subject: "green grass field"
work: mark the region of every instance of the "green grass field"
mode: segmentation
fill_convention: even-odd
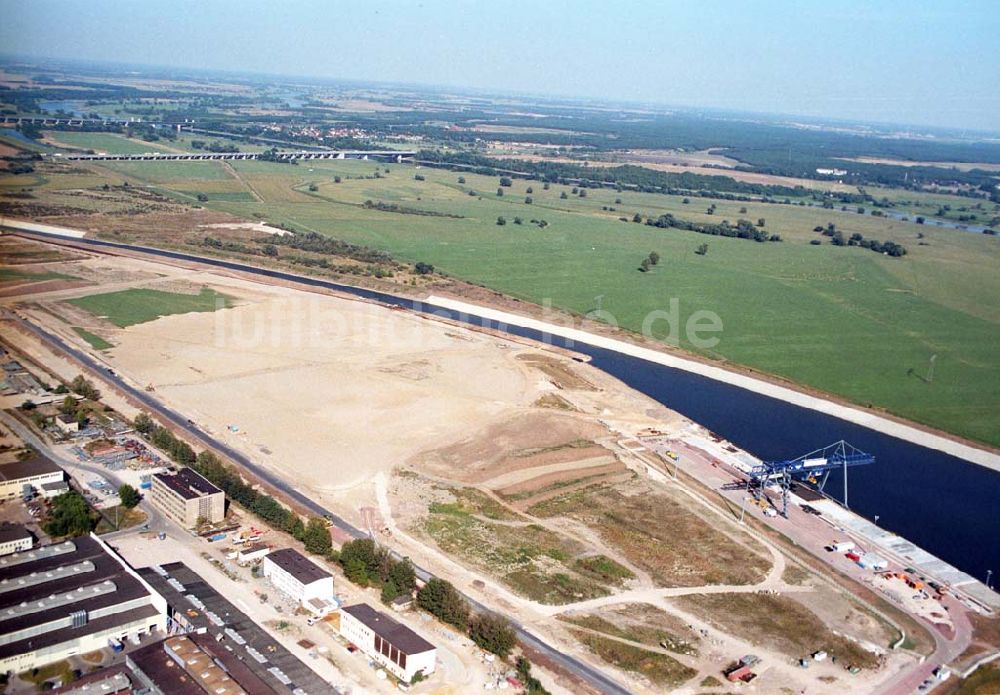
[[[89,343],[95,350],[105,350],[114,347],[114,345],[97,335],[80,327],[73,326],[73,329],[78,335]]]
[[[1000,338],[1000,238],[808,206],[734,202],[640,193],[589,189],[585,197],[572,194],[572,187],[517,180],[497,198],[498,178],[403,165],[332,159],[292,165],[253,161],[232,161],[234,176],[220,163],[135,162],[109,164],[105,169],[137,178],[185,196],[206,192],[207,207],[384,249],[405,261],[427,261],[443,272],[527,300],[585,314],[600,305],[623,328],[640,332],[650,312],[668,310],[672,299],[678,300],[681,327],[696,310],[714,311],[724,324],[716,347],[700,349],[681,333],[677,342],[686,349],[776,375],[970,438],[1000,445],[1000,365],[995,348]],[[765,218],[765,229],[782,235],[783,243],[759,243],[631,223],[635,213],[645,217],[667,213],[698,222]],[[862,248],[834,247],[812,228],[833,222],[841,232],[905,244],[909,255],[891,259]],[[922,201],[925,208],[950,200],[954,207],[969,204],[967,198],[873,189],[874,196]],[[440,217],[393,213],[363,207],[366,199],[458,217]],[[652,250],[663,259],[650,273],[638,272],[639,262]],[[931,356],[937,355],[933,381],[924,380]],[[666,339],[665,324],[655,323],[652,335]],[[693,253],[702,242],[710,247],[704,257]],[[547,221],[547,228],[529,223],[533,218]]]
[[[75,280],[79,279],[78,277],[51,271],[35,272],[6,267],[0,267],[0,282],[23,281],[30,281],[37,282],[49,280]]]
[[[120,134],[95,132],[45,131],[48,138],[54,142],[76,148],[89,149],[110,154],[142,154],[154,152],[169,152],[175,150],[169,142],[149,142],[128,138]]]
[[[150,321],[167,315],[197,312],[211,312],[231,305],[230,298],[209,288],[203,288],[197,296],[150,289],[132,289],[110,293],[93,295],[67,300],[71,304],[77,306],[122,328]]]

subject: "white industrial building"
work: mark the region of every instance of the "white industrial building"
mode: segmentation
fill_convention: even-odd
[[[36,454],[29,458],[0,465],[0,500],[9,500],[24,496],[41,493],[45,484],[64,482],[65,474],[61,468],[48,458]]]
[[[268,545],[261,543],[257,543],[240,549],[237,553],[237,562],[241,565],[247,565],[262,560],[269,554],[270,550]]]
[[[0,524],[0,556],[5,556],[13,553],[31,549],[34,543],[34,539],[31,533],[23,526],[15,524],[6,524]]]
[[[117,641],[137,640],[146,635],[162,638],[166,634],[167,602],[147,582],[95,535],[89,535],[0,557],[0,672],[19,672],[104,648]]]
[[[409,628],[364,603],[341,608],[340,635],[356,646],[397,678],[407,683],[411,682],[416,673],[422,672],[425,677],[434,672],[436,663],[436,647]]]
[[[335,609],[333,575],[292,548],[286,548],[267,553],[262,560],[263,574],[277,589],[297,602],[305,608],[318,615],[325,615]]]

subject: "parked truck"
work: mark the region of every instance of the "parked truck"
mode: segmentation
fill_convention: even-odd
[[[836,552],[845,552],[853,550],[856,546],[854,542],[848,541],[834,541],[830,547]]]

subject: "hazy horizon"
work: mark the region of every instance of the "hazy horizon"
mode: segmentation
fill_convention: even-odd
[[[213,70],[285,77],[385,83],[614,102],[624,102],[847,122],[999,132],[996,75],[1000,74],[1000,15],[990,3],[970,2],[945,8],[931,2],[867,4],[849,1],[838,14],[817,3],[766,2],[752,7],[717,1],[692,6],[633,3],[612,9],[590,2],[533,6],[519,0],[486,7],[429,1],[412,7],[404,3],[299,3],[293,8],[225,0],[201,6],[187,0],[164,6],[139,6],[106,0],[83,4],[54,0],[26,4],[0,0],[5,22],[0,34],[5,51],[36,60],[71,60],[142,65],[152,68]]]

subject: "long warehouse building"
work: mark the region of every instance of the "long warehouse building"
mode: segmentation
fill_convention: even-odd
[[[94,534],[0,557],[0,672],[19,672],[103,648],[116,641],[137,640],[148,635],[160,640],[166,633],[167,601],[122,559]]]

